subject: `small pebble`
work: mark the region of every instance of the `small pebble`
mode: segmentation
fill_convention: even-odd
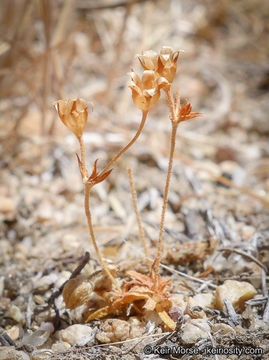
[[[68,350],[71,346],[68,342],[62,341],[61,341],[54,343],[52,346],[52,350],[56,352],[63,352]]]
[[[130,337],[129,335],[130,329],[130,324],[126,321],[118,319],[107,319],[102,325],[100,330],[97,331],[96,336],[97,340],[98,340],[103,343],[108,343],[112,342],[123,341]]]
[[[224,323],[217,323],[212,326],[212,332],[214,333],[218,332],[222,335],[225,335],[231,333],[229,334],[234,335],[236,334],[234,329],[230,326]]]
[[[224,300],[225,298],[231,302],[234,307],[238,310],[238,309],[242,310],[245,302],[255,296],[257,292],[254,287],[250,283],[246,282],[241,282],[234,280],[226,280],[223,285],[219,286],[216,290],[216,302],[218,310],[225,310],[226,308],[224,304]]]
[[[18,323],[24,324],[25,322],[25,318],[20,309],[20,308],[15,305],[12,304],[6,314],[6,317],[10,317],[11,318]]]
[[[59,339],[71,345],[75,345],[82,346],[86,345],[93,337],[94,333],[92,328],[86,325],[75,324],[70,326],[65,329],[58,332],[58,335]]]
[[[188,322],[182,326],[182,330],[183,332],[181,340],[186,344],[194,344],[199,340],[197,339],[207,338],[209,337],[210,329],[206,319],[193,319]]]
[[[20,331],[18,326],[14,326],[10,328],[11,329],[6,330],[6,332],[10,338],[14,341],[16,341],[19,337],[19,333]]]
[[[5,213],[10,213],[14,211],[15,211],[15,203],[13,199],[7,197],[1,196],[0,197],[0,212]]]

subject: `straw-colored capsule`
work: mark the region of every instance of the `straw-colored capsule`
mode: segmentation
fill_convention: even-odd
[[[57,110],[60,118],[65,125],[79,138],[81,137],[86,125],[87,121],[88,113],[87,106],[86,102],[82,99],[77,98],[77,99],[62,100],[58,100],[55,104]]]

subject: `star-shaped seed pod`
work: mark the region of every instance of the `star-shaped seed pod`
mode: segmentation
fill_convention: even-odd
[[[131,81],[129,82],[129,86],[132,91],[132,96],[134,103],[137,107],[143,111],[149,111],[150,107],[158,101],[160,97],[160,89],[168,85],[168,81],[164,78],[158,76],[153,70],[147,70],[143,71],[142,80],[133,69],[130,74],[131,76]]]
[[[65,125],[79,138],[81,137],[85,128],[87,122],[88,112],[87,106],[86,102],[82,99],[77,98],[77,99],[62,100],[58,100],[55,104],[56,109],[60,118]]]
[[[97,184],[101,182],[107,178],[110,174],[112,171],[112,169],[109,170],[103,173],[102,171],[100,175],[97,170],[97,165],[98,159],[96,159],[94,163],[93,169],[91,174],[87,181],[88,184],[92,185],[92,186]]]
[[[197,117],[201,115],[201,113],[195,112],[190,112],[192,111],[192,107],[190,103],[187,103],[180,107],[177,113],[177,122],[179,123],[183,121],[189,120],[193,118]]]

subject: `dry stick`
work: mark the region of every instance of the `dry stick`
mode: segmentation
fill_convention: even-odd
[[[87,183],[85,185],[85,196],[84,200],[85,212],[87,218],[89,231],[98,259],[107,275],[118,290],[122,290],[121,289],[119,285],[111,273],[104,261],[97,245],[93,229],[91,214],[90,209],[90,192],[92,185]]]
[[[219,251],[223,251],[232,252],[236,253],[253,261],[254,262],[266,272],[267,272],[267,267],[264,265],[257,259],[253,256],[243,251],[238,249],[228,248],[220,248],[216,250]]]
[[[171,176],[173,163],[174,151],[175,149],[176,135],[178,123],[176,122],[175,115],[175,111],[173,99],[171,94],[171,90],[166,92],[168,105],[169,105],[170,113],[172,124],[172,129],[170,143],[170,150],[168,170],[167,175],[164,193],[163,201],[163,205],[161,217],[160,229],[158,243],[157,253],[155,267],[155,282],[154,287],[156,288],[158,283],[158,279],[159,271],[160,261],[162,246],[162,241],[164,226],[165,216],[167,205],[169,188]]]
[[[131,191],[133,204],[136,216],[137,222],[138,224],[140,237],[143,244],[145,254],[149,269],[151,271],[152,264],[149,258],[149,254],[145,239],[144,231],[142,225],[141,218],[138,209],[137,202],[137,198],[132,175],[132,171],[129,167],[128,172],[129,180]]]
[[[42,109],[41,130],[41,134],[45,136],[45,131],[46,113],[48,96],[50,88],[50,60],[51,52],[50,48],[51,34],[51,15],[52,17],[51,11],[52,11],[50,2],[48,0],[44,0],[46,1],[40,2],[42,11],[42,18],[44,27],[45,39],[45,56],[43,60],[43,71],[42,76],[43,80],[42,99]]]
[[[113,3],[107,4],[101,4],[99,5],[95,4],[91,5],[83,0],[84,1],[77,1],[76,6],[79,10],[89,11],[96,10],[111,9],[124,6],[128,6],[130,5],[130,1],[126,0],[127,1],[117,1]],[[132,2],[133,4],[143,2],[149,1],[147,0],[133,0]]]
[[[253,191],[244,187],[240,186],[237,185],[227,178],[223,176],[220,176],[214,173],[214,171],[202,166],[195,161],[181,154],[176,154],[177,159],[178,158],[184,163],[197,169],[198,170],[205,171],[211,175],[215,180],[220,182],[223,184],[233,188],[254,198],[262,203],[266,206],[269,206],[269,199],[263,196],[261,196],[257,194]]]
[[[138,138],[140,135],[142,131],[145,124],[146,119],[148,114],[148,111],[143,111],[142,114],[142,119],[138,129],[135,135],[132,139],[119,153],[115,155],[111,161],[105,167],[100,175],[100,176],[104,174],[122,154],[128,150]]]

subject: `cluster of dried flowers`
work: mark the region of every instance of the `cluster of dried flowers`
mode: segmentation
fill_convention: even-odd
[[[164,281],[159,274],[159,268],[161,257],[163,232],[170,180],[172,169],[177,128],[179,123],[199,116],[199,113],[193,113],[190,103],[181,106],[179,94],[174,97],[172,89],[172,84],[176,73],[179,51],[174,51],[168,47],[163,47],[159,54],[152,51],[148,51],[138,57],[139,61],[143,68],[143,73],[141,78],[133,69],[130,74],[131,78],[129,85],[132,91],[132,96],[134,103],[142,112],[142,118],[138,130],[131,140],[105,167],[101,172],[97,172],[97,160],[95,160],[92,172],[89,177],[85,162],[85,148],[82,136],[87,122],[88,111],[85,101],[81,99],[69,100],[60,100],[55,103],[60,118],[63,122],[77,137],[80,145],[81,157],[77,156],[82,179],[85,189],[85,213],[87,218],[90,236],[103,269],[98,281],[80,275],[68,281],[63,290],[64,301],[68,309],[73,309],[82,305],[86,305],[83,317],[86,322],[107,316],[109,314],[118,314],[132,312],[140,315],[147,310],[156,311],[167,327],[173,330],[177,324],[170,318],[169,313],[172,303],[169,299],[170,295],[170,281]],[[172,127],[171,134],[169,163],[163,199],[163,206],[158,243],[157,254],[153,262],[148,259],[149,269],[149,276],[143,275],[134,271],[130,271],[126,274],[131,280],[125,280],[120,284],[117,280],[114,273],[110,270],[104,261],[96,241],[91,219],[90,204],[90,193],[93,186],[105,180],[112,171],[111,167],[120,156],[129,149],[138,138],[142,131],[150,108],[160,99],[162,89],[165,93],[169,109]],[[146,257],[148,253],[144,238],[142,238]]]

